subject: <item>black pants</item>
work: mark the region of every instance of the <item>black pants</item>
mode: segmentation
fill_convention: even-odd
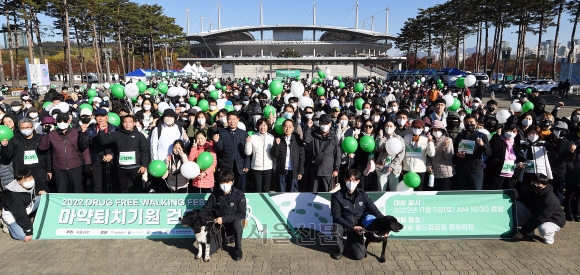
[[[488,190],[494,190],[509,189],[513,189],[515,184],[515,179],[514,181],[512,177],[508,177],[496,176],[492,178],[490,183],[493,184],[489,187],[490,189]]]
[[[281,192],[299,192],[298,187],[298,180],[294,179],[293,170],[285,170],[285,174],[278,174],[278,191]],[[287,187],[289,186],[290,188]]]
[[[190,187],[189,189],[189,193],[211,193],[213,192],[213,188],[204,188]]]
[[[56,183],[58,193],[67,193],[70,189],[75,193],[83,193],[84,191],[82,182],[83,178],[82,174],[83,172],[83,166],[78,167],[67,170],[53,170],[53,176]]]
[[[435,178],[433,187],[429,187],[428,184],[423,186],[423,190],[426,191],[446,191],[450,190],[451,186],[451,178]],[[425,180],[428,180],[428,176],[427,179]]]
[[[129,169],[123,169],[119,168],[117,171],[120,189],[120,193],[142,193],[144,192],[142,180],[142,175],[138,173],[139,168]]]
[[[104,193],[120,192],[119,187],[115,184],[116,180],[115,181],[116,175],[116,169],[110,164],[104,164],[100,165],[92,165],[92,175],[93,193],[101,193],[106,192]],[[103,188],[103,183],[105,183],[105,188]]]
[[[332,241],[336,241],[337,246],[338,250],[341,254],[344,252],[344,240],[343,236],[347,236],[347,241],[353,253],[354,260],[361,260],[365,258],[366,250],[364,243],[363,235],[361,235],[352,230],[348,230],[344,229],[342,225],[333,223],[331,235],[332,237]]]
[[[269,192],[270,190],[270,186],[272,175],[272,171],[271,169],[269,170],[251,170],[251,173],[253,180],[255,188],[255,192]]]
[[[330,176],[314,176],[312,177],[311,186],[311,192],[316,193],[320,191],[321,192],[328,192],[332,189],[331,184],[332,186],[332,177]]]
[[[235,248],[242,250],[242,235],[243,229],[241,224],[241,220],[236,220],[229,223],[224,223],[222,228],[220,237],[215,238],[215,237],[210,238],[210,255],[217,251],[220,248],[227,245],[228,236],[233,236],[235,241]],[[219,241],[223,241],[220,245]],[[216,226],[218,225],[213,225]]]

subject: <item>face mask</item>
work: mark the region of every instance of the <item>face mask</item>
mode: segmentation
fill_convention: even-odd
[[[397,119],[397,122],[399,126],[405,126],[407,122],[407,120],[399,119]]]
[[[295,111],[297,108],[297,103],[291,103],[291,107],[292,105]]]
[[[554,130],[553,133],[556,137],[560,137],[561,131],[562,130]]]
[[[198,119],[197,120],[198,124],[203,125],[205,124],[206,120],[202,118]]]
[[[29,96],[24,96],[23,95],[22,100],[28,100],[29,98]]]
[[[34,119],[38,117],[38,113],[29,113],[29,117],[33,119]]]
[[[351,181],[347,182],[346,183],[346,187],[351,191],[355,190],[358,184],[359,183],[349,182]]]
[[[577,123],[578,122],[580,121],[580,115],[575,115],[573,116],[572,117],[572,121]]]
[[[249,103],[249,101],[244,101],[242,102],[244,106],[247,106]]]
[[[293,114],[291,113],[284,113],[284,118],[287,119],[292,119]]]
[[[60,122],[62,123],[57,123],[57,127],[60,129],[67,129],[69,125],[69,124],[65,122]]]
[[[373,116],[372,119],[372,121],[376,123],[379,122],[380,118],[379,116]]]
[[[364,115],[369,115],[370,113],[370,109],[363,109],[362,112]]]
[[[319,100],[319,104],[322,105],[325,103],[325,100]]]
[[[544,188],[539,186],[535,186],[534,184],[533,189],[533,191],[536,193],[540,193]]]
[[[138,100],[137,102],[140,106],[142,104],[143,100]]]
[[[313,123],[315,126],[319,126],[320,124],[319,125],[319,120],[314,120]]]
[[[422,134],[420,133],[423,133],[423,130],[421,129],[415,128],[414,127],[412,131],[413,133],[413,134],[417,136]]]
[[[90,117],[85,117],[87,118],[81,118],[81,122],[84,124],[90,124],[88,123],[92,120],[91,119]]]
[[[421,102],[426,102],[426,99],[422,98],[424,99],[421,99]]]
[[[477,108],[479,107],[479,103],[473,103],[473,105],[476,109]]]
[[[330,130],[330,125],[321,125],[320,127],[321,131],[326,133],[327,132]]]
[[[210,105],[210,110],[212,111],[216,110],[217,106],[213,105]]]
[[[514,138],[517,134],[513,132],[511,132],[509,131],[505,133],[504,136],[506,139],[510,140]]]
[[[471,132],[475,131],[476,125],[474,124],[465,124],[465,129],[470,132]]]
[[[530,142],[536,142],[538,140],[539,136],[534,134],[535,135],[530,135],[527,137]]]
[[[16,112],[20,111],[21,107],[17,106],[18,107],[13,107],[11,108],[13,112]]]
[[[304,116],[308,119],[312,119],[313,118],[313,114],[307,114]]]
[[[30,104],[25,104],[25,108],[28,109],[32,107],[32,105]]]
[[[395,131],[395,128],[387,127],[386,129],[385,127],[385,131],[388,135],[392,135]]]
[[[345,103],[345,107],[348,108],[351,106],[351,103],[347,103],[349,102]]]
[[[170,126],[174,124],[175,120],[173,117],[165,117],[163,120],[166,125]]]
[[[390,108],[391,112],[393,112],[394,113],[398,111],[398,107],[394,107],[394,106]]]
[[[234,105],[234,110],[236,111],[240,111],[242,107],[241,105]]]
[[[424,132],[429,132],[429,130],[430,128],[426,126],[424,128]]]
[[[348,124],[348,120],[341,120],[340,123],[341,127],[346,127]]]
[[[232,93],[235,95],[233,96],[238,96],[240,94],[237,92]]]
[[[143,105],[143,109],[147,111],[151,109],[151,105]]]
[[[228,117],[224,116],[220,118],[220,122],[225,125],[227,122],[227,118]]]
[[[465,115],[460,115],[462,116],[459,116],[460,121],[463,121],[465,117]]]
[[[434,130],[433,135],[435,138],[440,138],[443,134],[443,132],[441,131],[435,131]]]
[[[135,114],[141,110],[141,108],[135,107],[133,109],[133,114]]]
[[[522,120],[522,125],[527,126],[532,125],[532,120],[524,119],[526,120]]]
[[[143,128],[138,126],[135,128],[139,131],[137,132],[141,132]]]
[[[220,184],[220,189],[225,193],[226,193],[230,192],[232,185],[230,184]]]
[[[23,135],[27,137],[31,135],[33,132],[33,130],[31,129],[23,129],[25,130],[20,130]]]
[[[23,181],[22,186],[27,189],[32,189],[35,185],[35,181],[33,180],[30,181],[24,182]]]

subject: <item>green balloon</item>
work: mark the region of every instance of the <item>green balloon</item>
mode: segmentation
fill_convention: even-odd
[[[270,114],[275,117],[276,115],[276,111],[274,107],[269,105],[266,105],[263,110],[263,114],[265,118],[269,118],[270,116]]]
[[[524,91],[527,91],[525,92],[529,94],[533,91],[532,90],[531,88],[528,88]]]
[[[210,90],[210,97],[214,99],[218,99],[219,95],[217,91],[216,90],[212,90],[211,92]]]
[[[49,101],[47,101],[43,103],[42,108],[45,109],[53,103]],[[88,100],[91,101],[92,101],[92,97],[91,99]],[[89,103],[91,103],[90,101]]]
[[[222,86],[220,82],[218,82],[215,84],[215,88],[217,89],[221,89]]]
[[[132,103],[137,103],[138,100],[137,97],[133,97],[132,99],[131,97]]]
[[[406,185],[411,188],[415,188],[419,186],[421,182],[421,179],[417,173],[413,172],[409,172],[404,176],[403,180],[405,184]]]
[[[197,83],[194,83],[193,86],[194,89],[197,89],[198,85]]]
[[[528,101],[526,102],[522,105],[522,112],[525,113],[534,109],[534,104],[532,102]]]
[[[325,89],[322,87],[318,87],[317,90],[317,95],[320,96],[324,95],[325,93]]]
[[[249,131],[246,133],[250,136],[254,135],[254,131]]]
[[[142,94],[147,90],[147,86],[145,82],[141,81],[138,81],[136,84],[139,90],[139,93]]]
[[[192,97],[189,98],[189,104],[192,106],[196,106],[198,102],[197,98],[192,96]]]
[[[108,123],[113,125],[117,127],[120,125],[121,120],[118,114],[111,112],[109,112],[108,115]]]
[[[97,95],[97,91],[94,89],[89,89],[87,92],[87,96],[90,98],[98,96]]]
[[[461,77],[457,79],[456,82],[456,86],[459,88],[465,88],[466,84],[465,86],[465,78]]]
[[[444,88],[444,84],[443,83],[439,83],[437,84],[439,89],[443,89]]]
[[[437,84],[441,84],[442,82],[442,80],[441,79],[437,79]]]
[[[93,111],[93,107],[89,104],[88,103],[84,103],[82,104],[78,107],[82,110],[83,109],[88,109],[92,112]]]
[[[285,134],[284,133],[283,124],[286,119],[284,118],[278,118],[275,122],[274,128],[277,133],[281,135]]]
[[[312,81],[312,83],[317,83],[318,81],[318,79],[317,78],[313,78]]]
[[[196,161],[200,169],[203,170],[210,168],[214,161],[213,155],[209,152],[203,152],[197,157],[197,161]]]
[[[160,83],[159,83],[157,88],[162,94],[166,94],[169,88],[167,84],[168,83],[162,82]]]
[[[345,87],[345,83],[344,82],[340,82],[339,84],[339,88],[342,89]]]
[[[260,80],[260,84],[264,84],[265,83],[264,80]]]
[[[358,110],[362,110],[362,107],[365,101],[361,98],[358,98],[356,99],[354,104],[356,109]]]
[[[14,133],[9,127],[4,125],[0,125],[0,140],[5,140],[3,139],[9,140],[14,137]]]
[[[222,86],[221,89],[222,91],[226,91],[227,89],[227,87],[226,86]]]
[[[466,109],[465,110],[467,114],[471,114],[472,112],[472,110],[468,108]]]
[[[417,84],[421,84],[421,80],[417,80],[416,82]]]
[[[372,136],[365,135],[360,139],[359,144],[362,150],[366,152],[372,152],[375,148],[375,142]]]
[[[271,96],[276,96],[280,94],[282,92],[283,88],[283,84],[278,80],[274,80],[270,83],[269,88],[269,90],[271,94]]]
[[[338,75],[337,80],[342,81],[342,77],[340,75],[339,77]]]
[[[229,112],[235,111],[234,110],[234,109],[232,105],[227,105],[223,108],[225,109]]]
[[[92,104],[93,103],[93,99],[95,98],[89,98],[88,100],[88,104]]]
[[[164,161],[160,160],[155,160],[151,161],[148,167],[148,172],[154,177],[159,178],[163,176],[166,172],[167,171],[167,167]]]
[[[246,78],[245,81],[246,84],[250,84],[251,81],[249,81],[251,80]]]
[[[451,111],[456,111],[461,107],[461,103],[459,99],[455,98],[454,101],[454,103],[449,107],[447,108]]]
[[[318,76],[321,78],[325,78],[325,73],[321,70],[318,71]]]
[[[357,149],[358,148],[358,144],[355,138],[350,136],[347,137],[346,136],[342,143],[342,148],[345,153],[350,154],[354,153]]]
[[[122,85],[118,84],[114,84],[111,88],[111,92],[112,96],[119,99],[123,99],[125,97],[124,88]]]
[[[363,91],[364,89],[364,84],[363,84],[359,82],[360,83],[356,83],[354,89],[355,92],[359,93]]]
[[[201,108],[204,112],[208,110],[209,108],[209,104],[207,100],[203,99],[199,101],[197,106]]]

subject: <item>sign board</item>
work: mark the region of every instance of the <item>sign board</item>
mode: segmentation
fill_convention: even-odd
[[[580,85],[580,63],[566,63],[562,62],[559,77],[559,81],[565,82],[568,78],[570,81],[571,85]]]
[[[276,70],[276,78],[284,78],[286,77],[295,78],[300,76],[300,70]]]
[[[32,84],[36,84],[39,86],[50,86],[49,68],[47,64],[34,64],[28,63],[28,58],[25,58],[25,61],[27,73],[28,87],[32,87]]]
[[[195,238],[191,229],[180,225],[178,219],[187,210],[200,209],[204,204],[209,194],[44,194],[42,198],[34,223],[34,238],[39,239],[118,239],[141,238]],[[392,233],[392,238],[417,239],[485,238],[509,238],[516,233],[515,203],[513,189],[504,191],[420,192],[368,192],[369,196],[383,214],[394,216],[406,227],[398,233]],[[330,237],[332,218],[330,208],[331,193],[246,193],[248,226],[243,233],[243,238],[266,239],[283,239],[307,237]]]

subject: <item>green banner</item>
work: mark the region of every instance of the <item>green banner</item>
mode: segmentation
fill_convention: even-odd
[[[203,194],[44,194],[42,198],[34,224],[36,239],[114,239],[137,238],[194,238],[191,228],[181,226],[178,219],[185,211],[201,208],[209,195]],[[374,192],[368,193],[382,213],[396,217],[406,227],[401,232],[392,234],[393,238],[421,239],[480,238],[509,238],[516,232],[514,197],[513,191],[466,191],[462,192]],[[249,223],[243,234],[244,238],[283,239],[306,237],[329,237],[332,220],[330,209],[331,193],[247,193],[247,219]]]
[[[289,77],[293,78],[301,76],[300,75],[300,70],[276,70],[276,78],[282,78]]]

